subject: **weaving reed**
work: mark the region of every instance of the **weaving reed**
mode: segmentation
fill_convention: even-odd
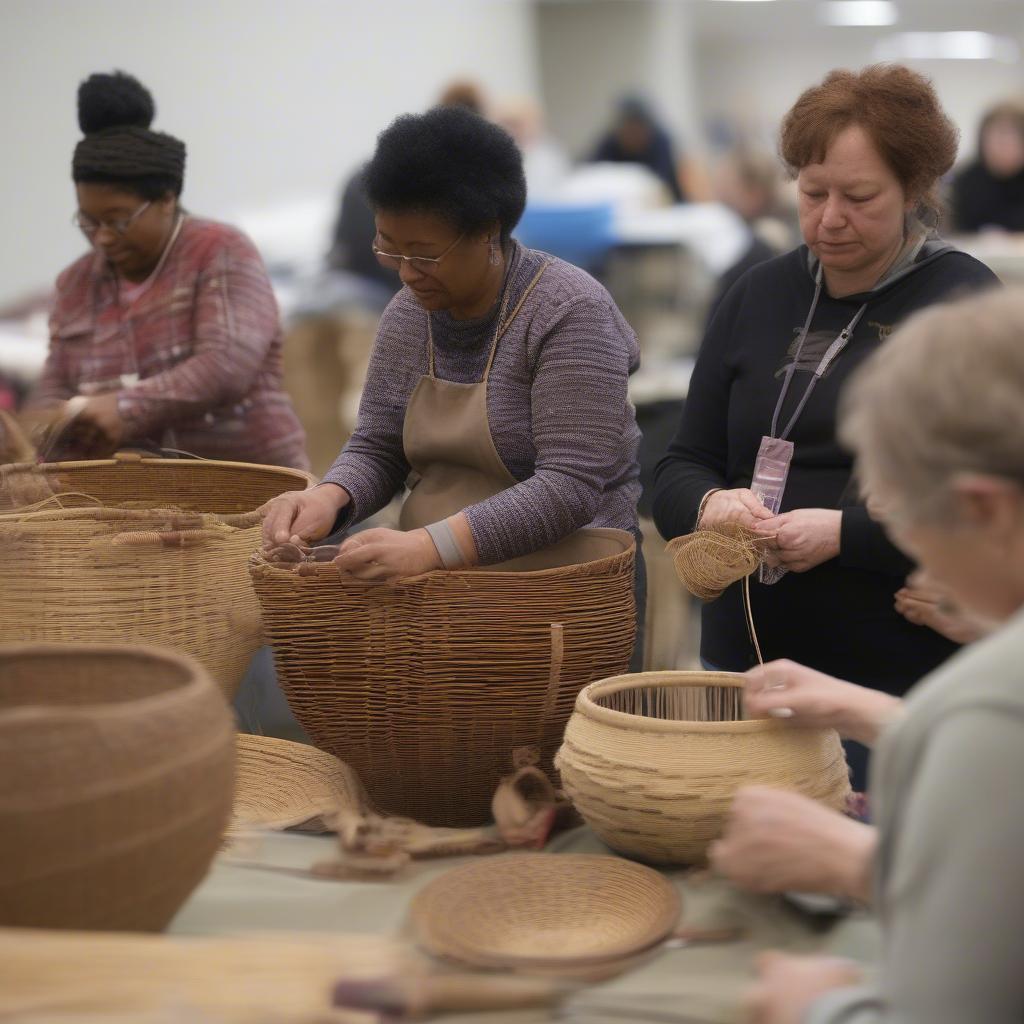
[[[624,531],[595,531],[614,553],[590,562],[531,572],[480,570],[431,573],[390,585],[340,577],[333,563],[302,565],[302,574],[268,562],[262,552],[253,556],[250,566],[268,640],[273,645],[278,676],[293,713],[317,745],[355,769],[375,806],[385,813],[406,816],[431,825],[474,826],[489,820],[491,798],[500,778],[511,771],[513,749],[532,745],[541,751],[540,767],[548,772],[577,693],[587,682],[627,668],[635,639],[634,539]]]
[[[308,476],[295,470],[234,463],[149,459],[123,453],[108,461],[0,466],[0,641],[144,642],[167,646],[197,657],[228,696],[233,695],[259,642],[259,610],[246,570],[247,557],[260,543],[258,506],[283,491],[307,487]]]
[[[204,875],[218,847],[231,810],[234,757],[233,725],[224,701],[205,671],[194,661],[168,651],[140,646],[20,644],[0,646],[0,924],[27,927],[141,930],[162,930]]]
[[[724,523],[713,528],[701,529],[673,540],[667,546],[667,551],[672,556],[678,577],[690,593],[704,601],[715,600],[732,584],[748,576],[758,568],[765,538],[737,523]]]
[[[703,864],[708,844],[720,835],[735,792],[743,785],[759,784],[799,792],[838,810],[844,807],[850,790],[847,767],[839,737],[833,730],[800,729],[777,719],[742,720],[742,675],[711,672],[652,672],[611,678],[592,684],[580,693],[556,761],[565,791],[588,824],[608,845],[626,855],[659,864]]]

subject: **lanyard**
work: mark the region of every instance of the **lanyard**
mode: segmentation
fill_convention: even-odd
[[[802,329],[792,362],[786,372],[782,388],[773,414],[770,437],[784,439],[788,437],[803,411],[818,381],[847,345],[854,330],[867,309],[867,303],[862,305],[850,322],[839,334],[828,348],[813,375],[797,407],[781,435],[778,432],[778,421],[808,335],[809,329],[820,298],[822,283],[822,270],[819,264],[814,297],[808,314]]]

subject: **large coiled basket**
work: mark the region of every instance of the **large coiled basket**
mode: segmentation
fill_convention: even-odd
[[[515,748],[538,747],[541,767],[548,771],[579,690],[593,680],[628,667],[636,633],[633,588],[635,541],[628,532],[600,531],[611,554],[589,562],[530,572],[482,570],[431,573],[389,585],[341,577],[332,563],[308,565],[308,576],[269,564],[261,553],[253,556],[251,570],[268,641],[273,647],[279,680],[295,716],[317,745],[355,769],[374,803],[382,812],[412,817],[432,825],[473,826],[489,820],[491,798],[501,777],[511,772]]]
[[[4,645],[0,647],[0,925],[45,928],[157,930],[164,928],[207,870],[220,843],[232,806],[234,758],[233,722],[221,695],[199,663],[172,652],[155,648],[106,645]]]
[[[735,792],[743,785],[766,785],[798,792],[839,810],[845,806],[850,790],[848,772],[839,736],[832,730],[797,728],[777,719],[713,720],[738,708],[743,676],[730,673],[702,672],[668,672],[625,675],[595,682],[580,693],[556,760],[564,789],[590,827],[615,851],[655,864],[699,864],[705,862],[707,846],[721,834]]]
[[[144,642],[168,646],[197,657],[228,696],[233,695],[260,640],[259,610],[246,569],[247,558],[260,542],[258,506],[285,490],[304,489],[310,480],[304,473],[284,468],[222,462],[152,459],[124,452],[109,460],[0,467],[0,641]]]

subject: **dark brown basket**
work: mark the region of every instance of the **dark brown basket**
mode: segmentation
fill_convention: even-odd
[[[489,820],[491,798],[500,778],[512,771],[512,750],[526,745],[540,748],[542,768],[548,772],[578,691],[589,682],[627,668],[636,634],[633,586],[635,543],[630,533],[603,530],[614,553],[595,561],[532,572],[481,570],[431,573],[390,585],[341,578],[332,563],[309,565],[310,576],[270,565],[261,554],[253,555],[250,567],[263,618],[265,634],[274,649],[279,680],[296,717],[318,746],[354,768],[378,809],[435,825],[472,826]]]

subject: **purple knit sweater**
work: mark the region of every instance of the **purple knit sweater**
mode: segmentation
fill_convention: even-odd
[[[587,525],[634,530],[637,524],[636,506],[640,491],[637,454],[641,435],[627,393],[627,379],[639,364],[638,340],[605,289],[585,272],[572,265],[514,243],[509,269],[510,309],[514,307],[545,259],[552,260],[498,346],[487,393],[489,424],[498,455],[519,483],[465,510],[482,564],[493,564],[540,549]],[[407,288],[398,293],[382,314],[362,397],[356,430],[323,480],[343,486],[353,497],[349,522],[361,521],[383,507],[402,487],[410,469],[403,455],[402,432],[407,404],[418,381],[427,371],[427,315]],[[459,322],[443,311],[432,315],[436,373],[440,378],[469,384],[482,379],[498,314],[497,305],[485,318]]]

